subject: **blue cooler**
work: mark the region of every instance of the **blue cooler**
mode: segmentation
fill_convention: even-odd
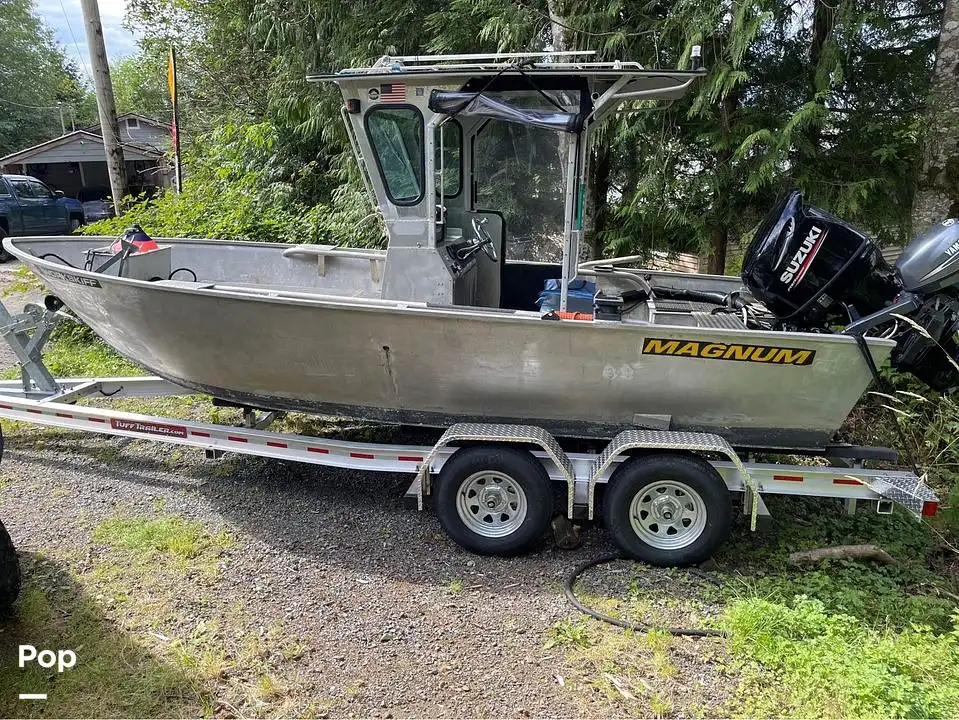
[[[596,291],[596,286],[594,282],[579,279],[575,279],[569,282],[567,301],[567,310],[571,312],[592,313],[594,309],[594,298]],[[546,281],[544,289],[538,296],[537,304],[542,312],[556,311],[560,310],[561,279],[551,279]]]

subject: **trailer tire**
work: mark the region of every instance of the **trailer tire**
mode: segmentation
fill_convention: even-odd
[[[1,520],[0,523],[0,615],[4,615],[11,608],[19,593],[21,580],[19,560],[14,545]]]
[[[552,514],[552,492],[549,478],[542,464],[529,451],[503,446],[476,446],[459,449],[444,465],[438,477],[435,498],[436,509],[441,525],[454,541],[466,549],[479,554],[508,556],[523,552],[540,540],[550,525]]]
[[[628,459],[614,472],[604,497],[604,521],[617,543],[631,558],[657,566],[687,566],[706,561],[728,537],[732,520],[732,508],[729,492],[721,476],[709,463],[699,457],[661,453]]]

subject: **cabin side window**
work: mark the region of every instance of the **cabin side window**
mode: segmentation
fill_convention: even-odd
[[[436,186],[438,195],[441,190],[444,198],[456,197],[461,192],[462,178],[462,148],[463,142],[461,126],[455,119],[444,123],[436,129],[435,149]],[[441,164],[441,158],[443,170],[442,187],[440,183],[439,171]]]
[[[389,199],[396,205],[415,205],[422,199],[424,183],[424,130],[422,116],[417,108],[410,106],[380,106],[369,111],[366,116],[366,126],[376,162]]]

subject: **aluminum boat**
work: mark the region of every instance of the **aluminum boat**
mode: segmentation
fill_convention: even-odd
[[[6,238],[3,246],[37,274],[53,294],[119,353],[176,384],[241,405],[434,426],[465,420],[536,425],[566,437],[608,437],[629,427],[714,431],[738,447],[823,448],[889,357],[936,387],[957,384],[952,363],[955,317],[950,245],[959,248],[955,224],[937,226],[891,269],[865,234],[790,194],[772,211],[749,248],[742,278],[634,269],[627,258],[581,262],[590,131],[612,112],[681,97],[703,72],[694,53],[691,70],[647,70],[634,63],[598,63],[580,54],[387,57],[370,66],[312,78],[338,85],[343,97],[342,115],[368,189],[388,229],[387,250],[310,245],[128,237]]]

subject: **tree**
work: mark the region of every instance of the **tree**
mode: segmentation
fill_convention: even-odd
[[[81,83],[77,72],[54,41],[51,32],[37,16],[31,0],[0,0],[0,14],[4,19],[4,35],[3,50],[0,54],[0,156],[61,135],[60,108],[68,129],[72,114],[81,122],[86,121],[85,104],[88,91]]]
[[[167,87],[167,56],[159,46],[154,45],[147,49],[142,49],[136,55],[124,58],[112,65],[111,74],[118,114],[135,112],[157,120],[168,122],[173,114]]]
[[[959,217],[959,1],[946,0],[942,17],[931,90],[927,106],[923,163],[918,178],[918,187],[913,205],[912,220],[914,232],[920,232],[939,220]]]

